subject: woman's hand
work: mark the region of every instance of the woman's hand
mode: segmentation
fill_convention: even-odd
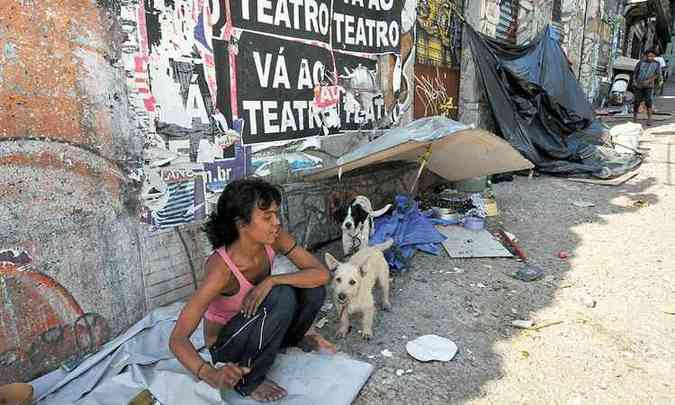
[[[208,364],[201,373],[199,377],[206,382],[212,387],[216,389],[231,389],[235,387],[242,377],[250,372],[250,369],[245,367],[240,367],[232,363],[226,363],[223,367],[215,368]]]
[[[260,305],[267,296],[274,285],[274,283],[270,277],[268,277],[249,291],[249,292],[243,301],[241,311],[245,318],[251,317],[257,312]]]

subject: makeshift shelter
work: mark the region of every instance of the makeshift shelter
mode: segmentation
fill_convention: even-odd
[[[416,162],[423,158],[427,152],[426,161],[426,168],[449,181],[453,181],[533,168],[534,166],[502,139],[484,130],[475,129],[441,116],[435,116],[419,119],[404,127],[391,130],[384,135],[355,149],[338,160],[335,167],[320,170],[308,176],[308,180],[317,180],[337,176],[349,171],[377,163],[392,161],[401,161]]]
[[[592,116],[592,108],[575,77],[559,44],[549,26],[529,44],[521,46],[510,45],[478,33],[467,25],[467,34],[476,66],[497,127],[498,133],[542,172],[564,175],[574,174],[605,178],[616,177],[634,169],[641,163],[641,157],[635,154],[621,155],[606,144],[608,138],[606,129]]]

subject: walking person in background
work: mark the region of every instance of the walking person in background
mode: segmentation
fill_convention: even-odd
[[[633,122],[637,122],[637,116],[642,102],[644,101],[648,117],[647,126],[651,126],[652,119],[654,90],[661,77],[661,66],[656,59],[657,55],[653,49],[650,49],[645,52],[645,55],[636,66],[632,77],[634,92]]]
[[[658,94],[662,96],[663,94],[665,81],[667,80],[667,70],[668,68],[666,59],[661,55],[661,56],[656,57],[655,60],[659,63],[661,71],[661,77],[658,84],[658,90],[659,88]]]

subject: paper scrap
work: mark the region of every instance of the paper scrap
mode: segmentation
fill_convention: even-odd
[[[572,204],[573,205],[580,208],[586,208],[595,207],[595,203],[591,202],[583,201],[573,201]]]

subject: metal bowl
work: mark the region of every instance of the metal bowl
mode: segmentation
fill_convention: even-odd
[[[452,209],[448,208],[432,207],[433,217],[439,219],[452,222],[458,223],[460,218],[458,213],[457,213]]]
[[[464,223],[463,225],[465,229],[474,230],[480,230],[484,229],[485,225],[485,221],[483,218],[477,217],[467,217],[464,219]]]

